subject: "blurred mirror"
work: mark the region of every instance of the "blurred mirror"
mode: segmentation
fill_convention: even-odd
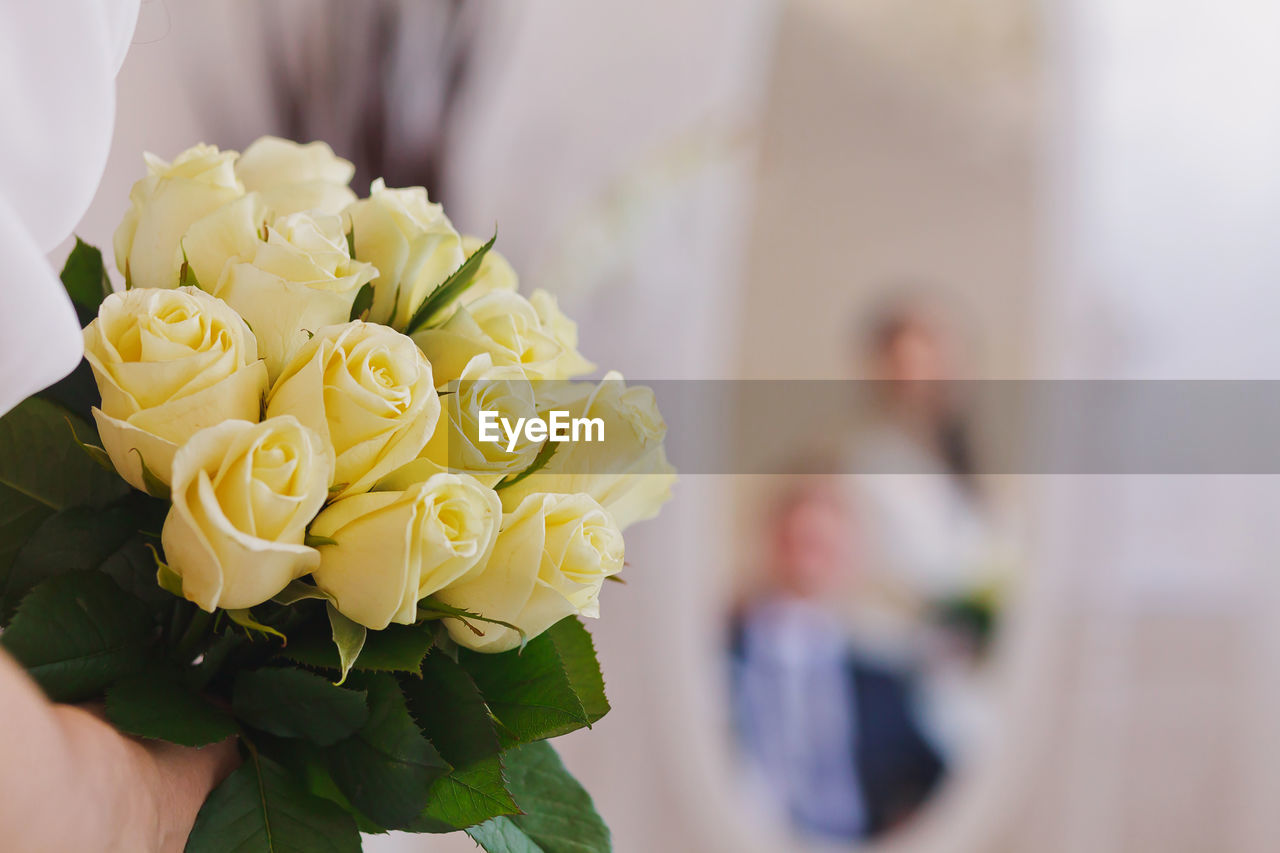
[[[981,379],[1023,378],[1032,345],[1027,333],[1033,271],[1032,157],[1036,54],[1031,6],[1021,2],[929,4],[927,9],[883,2],[800,0],[784,6],[764,119],[757,211],[740,348],[745,372],[754,379],[831,379],[809,434],[753,444],[772,459],[778,476],[742,477],[736,512],[737,550],[726,588],[725,638],[733,740],[743,799],[793,845],[852,846],[905,832],[954,781],[972,775],[999,728],[994,666],[1003,612],[1021,578],[1021,478],[994,476],[989,444],[997,439],[973,413]]]

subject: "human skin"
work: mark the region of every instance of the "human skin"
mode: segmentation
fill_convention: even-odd
[[[45,851],[129,851],[135,853],[182,851],[203,799],[240,762],[234,739],[199,749],[126,737],[86,708],[51,703],[11,659],[0,651],[0,848],[41,853]]]

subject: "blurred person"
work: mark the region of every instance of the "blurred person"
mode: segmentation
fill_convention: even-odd
[[[961,349],[939,306],[915,296],[893,302],[875,314],[861,344],[870,379],[868,405],[844,449],[853,499],[866,517],[870,567],[865,590],[851,601],[851,627],[860,645],[887,664],[921,670],[922,720],[932,739],[953,759],[973,750],[988,726],[989,706],[979,665],[993,629],[998,603],[999,554],[984,493],[978,479],[969,420]]]
[[[741,614],[733,633],[734,705],[741,741],[766,797],[778,805],[798,832],[818,840],[851,841],[876,836],[905,821],[932,791],[943,770],[942,763],[913,720],[907,676],[878,666],[856,652],[840,619],[829,608],[834,595],[856,584],[857,531],[840,490],[828,480],[806,480],[783,495],[771,514],[766,587]]]

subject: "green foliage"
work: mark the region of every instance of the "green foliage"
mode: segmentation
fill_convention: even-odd
[[[154,552],[155,536],[142,531],[149,529],[144,524],[138,531],[129,531],[129,538],[115,551],[98,565],[98,569],[114,579],[122,589],[155,611],[170,605],[174,595],[158,585]]]
[[[516,484],[542,469],[547,465],[558,448],[558,443],[547,440],[529,465],[522,471],[497,483],[494,487],[497,491]]]
[[[370,632],[355,665],[359,670],[373,671],[417,673],[433,642],[433,636],[429,629],[421,625],[391,625],[381,631]]]
[[[451,769],[434,747],[423,735],[409,713],[405,699],[394,677],[388,674],[376,673],[353,677],[368,693],[370,713],[368,721],[352,736],[327,749],[328,763],[336,785],[360,812],[385,828],[398,828],[409,825],[425,808],[432,783]]]
[[[152,497],[167,500],[171,497],[169,485],[153,472],[137,448],[133,448],[132,452],[138,456],[141,475],[146,493]]]
[[[237,733],[238,728],[232,716],[191,691],[183,684],[177,674],[148,670],[123,680],[111,687],[106,694],[105,710],[108,719],[120,730],[136,736],[161,740],[187,746],[198,747],[219,742]]]
[[[350,321],[359,320],[363,320],[372,306],[374,294],[372,283],[366,283],[359,290],[353,303],[349,318]]]
[[[251,636],[256,633],[268,638],[275,637],[287,643],[287,636],[276,628],[262,622],[255,618],[250,609],[244,609],[228,610],[224,611],[230,620],[242,628]]]
[[[608,851],[609,835],[588,798],[543,739],[591,725],[609,710],[591,638],[576,619],[567,619],[512,652],[490,656],[457,648],[440,620],[457,619],[479,634],[489,622],[520,632],[519,627],[429,600],[420,603],[418,624],[369,631],[338,612],[331,597],[308,581],[294,581],[274,599],[250,610],[203,612],[181,597],[181,580],[157,550],[168,509],[168,489],[143,465],[146,494],[129,488],[106,459],[88,410],[100,401],[87,362],[75,374],[0,418],[0,641],[54,701],[104,700],[106,717],[124,733],[198,747],[239,734],[247,759],[204,803],[187,846],[187,851],[258,850],[279,853],[347,853],[361,849],[358,831],[446,832],[464,829],[491,852]],[[62,277],[83,324],[91,320],[111,288],[100,252],[77,240]],[[416,307],[409,331],[436,325],[475,280],[496,233]],[[548,442],[525,470],[498,485],[504,488],[545,467],[557,447]],[[351,319],[367,317],[374,291],[366,284],[353,303]],[[199,286],[186,263],[180,283]],[[308,537],[311,546],[334,545],[330,538]]]
[[[348,674],[361,654],[367,639],[367,629],[343,615],[332,603],[327,603],[326,608],[331,628],[331,637],[338,653],[340,674],[338,684],[346,681]]]
[[[478,636],[484,636],[484,630],[471,623],[475,622],[493,624],[508,628],[518,633],[521,639],[521,648],[527,641],[527,634],[523,629],[512,623],[487,617],[469,610],[452,606],[433,598],[426,598],[419,602],[418,609],[419,619],[430,620],[434,619],[453,618],[460,622],[469,630]]]
[[[492,238],[473,253],[443,282],[439,285],[424,299],[412,316],[407,327],[406,335],[432,325],[441,313],[466,291],[473,283],[481,267],[484,258],[494,245],[497,235],[496,230]]]
[[[0,418],[0,574],[9,567],[20,548],[43,521],[58,511],[81,505],[101,506],[129,492],[128,485],[116,475],[103,470],[83,452],[77,442],[90,443],[98,440],[91,427],[72,417],[73,431],[68,429],[68,412],[53,402],[31,397]]]
[[[76,237],[76,242],[66,261],[60,277],[65,289],[75,305],[96,315],[99,305],[106,296],[112,293],[112,287],[100,251]]]
[[[591,797],[568,772],[549,743],[535,743],[519,747],[505,754],[509,787],[524,814],[495,818],[467,830],[469,835],[489,853],[606,853],[612,849],[609,830],[595,810]]]
[[[576,618],[570,616],[529,642],[524,649],[490,655],[461,650],[458,659],[474,680],[494,715],[502,725],[509,742],[524,743],[561,735],[596,722],[609,710],[600,673],[589,634]]]
[[[72,507],[49,516],[29,534],[30,538],[20,547],[7,572],[0,568],[0,613],[9,614],[28,591],[42,581],[58,574],[96,569],[121,549],[132,534],[137,521],[136,512],[132,507],[117,505],[103,510],[97,510],[86,507]]]
[[[518,809],[507,788],[499,755],[500,743],[486,704],[475,684],[458,663],[441,653],[432,653],[424,661],[421,679],[402,679],[402,687],[414,717],[424,732],[454,769],[433,784],[426,811],[412,828],[418,831],[447,832],[465,828],[496,816],[518,813]]]
[[[409,626],[393,624],[380,631],[366,632],[366,638],[351,668],[358,671],[396,672],[417,674],[427,653],[433,647],[434,637],[429,627],[421,624]],[[289,645],[280,653],[282,657],[305,666],[340,671],[342,667],[337,646],[330,635],[313,631],[292,638]]]
[[[253,727],[280,737],[300,738],[322,746],[331,745],[351,735],[368,721],[367,693],[335,686],[323,677],[300,669],[272,667],[240,673],[235,682],[232,705],[236,717]]]
[[[103,447],[81,441],[75,430],[74,423],[68,414],[67,421],[67,426],[75,443],[96,463],[104,470],[113,474],[115,473],[114,465],[111,461],[109,455]]]
[[[358,853],[362,846],[353,818],[307,791],[293,775],[275,762],[251,751],[244,764],[215,789],[200,811],[186,846],[186,853],[224,853],[231,850],[270,853]]]
[[[83,242],[77,236],[75,245],[68,256],[61,274],[61,280],[74,305],[81,327],[86,326],[96,318],[101,303],[113,290],[99,250]],[[91,408],[101,402],[92,372],[86,360],[81,359],[75,370],[49,388],[41,392],[40,396],[50,399],[64,406],[86,421],[91,418]]]
[[[153,617],[140,603],[123,592],[112,579],[98,572],[79,572],[56,575],[42,582],[23,599],[18,611],[0,638],[0,642],[20,663],[54,701],[78,701],[100,694],[107,686],[141,668],[153,633]]]
[[[183,263],[180,268],[179,279],[179,286],[186,287],[200,287],[198,280],[187,259],[185,251],[183,251]]]
[[[283,605],[291,605],[303,601],[309,600],[332,601],[332,597],[312,583],[294,579],[283,590],[272,598],[273,602]]]

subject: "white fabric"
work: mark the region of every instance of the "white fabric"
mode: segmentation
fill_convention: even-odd
[[[82,342],[74,310],[45,254],[68,236],[90,203],[102,174],[110,144],[115,111],[114,77],[129,46],[140,0],[52,0],[40,3],[7,0],[0,7],[0,115],[5,116],[5,132],[0,138],[0,257],[5,257],[5,275],[0,280],[0,364],[0,413],[70,372],[81,358]]]

